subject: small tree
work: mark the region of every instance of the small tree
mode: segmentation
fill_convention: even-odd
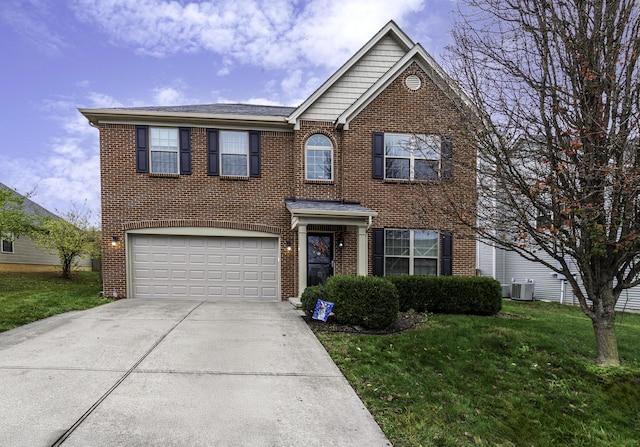
[[[31,230],[33,223],[33,218],[25,212],[22,206],[26,197],[18,194],[14,191],[1,185],[0,186],[0,239],[11,239],[16,236],[26,233]]]
[[[97,255],[96,242],[98,231],[90,225],[91,212],[84,207],[79,209],[75,204],[71,211],[62,214],[60,218],[48,217],[41,219],[37,230],[32,233],[32,237],[38,246],[57,251],[61,264],[62,275],[65,279],[70,277],[72,269],[76,264],[78,257],[87,254],[93,256]]]

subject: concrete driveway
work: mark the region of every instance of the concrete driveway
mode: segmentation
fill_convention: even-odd
[[[127,299],[86,311],[64,314],[0,334],[0,446],[165,446],[386,446],[390,444],[362,403],[295,309],[287,302],[254,302]]]

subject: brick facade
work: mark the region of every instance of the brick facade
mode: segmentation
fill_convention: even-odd
[[[281,298],[297,296],[297,231],[291,229],[291,216],[284,204],[284,198],[355,201],[379,213],[373,221],[373,227],[440,230],[452,230],[454,235],[453,254],[453,274],[472,276],[475,272],[475,243],[467,229],[454,223],[442,210],[448,194],[473,207],[476,192],[474,176],[455,168],[457,159],[474,164],[474,151],[463,133],[461,112],[455,105],[417,64],[412,64],[350,122],[348,130],[337,129],[332,122],[301,121],[299,131],[284,123],[281,130],[261,130],[261,178],[234,179],[207,175],[207,146],[205,125],[176,117],[175,126],[191,126],[192,175],[164,176],[136,173],[135,124],[99,124],[100,131],[103,233],[103,274],[106,294],[111,295],[115,291],[120,298],[126,296],[126,232],[133,229],[148,228],[194,227],[246,229],[280,235],[281,244]],[[454,167],[452,180],[415,184],[399,181],[373,180],[372,175],[372,132],[422,133],[454,136]],[[334,146],[333,181],[305,181],[304,148],[307,137],[319,132],[329,137]],[[310,226],[308,231],[332,232],[344,240],[344,247],[335,249],[335,273],[355,273],[357,269],[356,251],[357,231],[356,227]],[[411,73],[422,79],[422,87],[415,91],[407,88],[403,80]],[[286,251],[286,241],[291,241],[294,250]],[[112,237],[117,237],[119,242],[113,248]],[[213,127],[224,129],[220,122]]]

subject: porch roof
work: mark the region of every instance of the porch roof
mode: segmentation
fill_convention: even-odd
[[[285,199],[285,205],[290,212],[292,219],[292,229],[300,225],[316,224],[321,225],[330,225],[367,227],[371,225],[371,218],[378,216],[377,212],[363,206],[356,202],[317,200],[295,199]]]

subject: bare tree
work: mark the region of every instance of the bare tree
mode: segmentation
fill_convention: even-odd
[[[638,143],[640,91],[638,80],[640,47],[640,21],[638,0],[467,0],[454,31],[455,44],[450,48],[451,73],[466,91],[479,113],[467,123],[478,144],[478,184],[480,201],[477,209],[461,209],[452,198],[449,210],[489,240],[566,276],[584,312],[592,321],[597,343],[597,362],[604,366],[620,365],[615,328],[615,306],[623,290],[640,284],[640,147]]]

